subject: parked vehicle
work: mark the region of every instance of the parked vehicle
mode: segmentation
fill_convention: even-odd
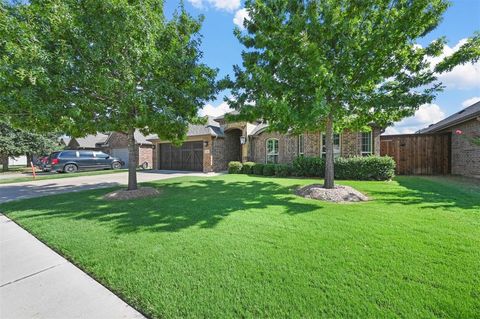
[[[53,152],[49,157],[47,169],[53,171],[71,173],[81,170],[113,169],[119,169],[125,164],[119,159],[111,156],[105,153],[97,151],[81,150],[65,150],[63,151]]]
[[[50,171],[47,168],[49,161],[49,156],[41,156],[37,158],[35,165],[41,170],[45,172]]]

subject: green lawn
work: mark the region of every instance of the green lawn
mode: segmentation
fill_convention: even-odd
[[[172,179],[150,184],[162,190],[160,197],[135,201],[111,202],[102,200],[100,196],[110,191],[105,189],[8,203],[0,207],[11,218],[60,252],[146,314],[156,318],[190,317],[195,318],[274,317],[413,318],[479,318],[480,308],[480,187],[438,178],[400,177],[392,182],[340,182],[357,188],[373,198],[369,203],[334,204],[300,198],[292,194],[292,188],[319,180],[266,178],[241,175],[225,175],[207,179],[193,178]]]
[[[90,176],[111,174],[115,173],[126,172],[128,169],[119,169],[117,170],[109,170],[87,171],[82,171],[68,174],[64,173],[47,173],[49,174],[42,173],[36,176],[35,180],[45,180],[65,178],[85,176]],[[26,176],[4,177],[0,179],[0,184],[5,184],[21,182],[34,181],[30,171],[30,174]]]

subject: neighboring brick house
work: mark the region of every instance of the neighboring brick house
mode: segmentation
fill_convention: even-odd
[[[94,135],[90,135],[80,138],[72,138],[69,142],[67,148],[70,149],[77,149],[102,151],[112,156],[117,157],[126,163],[128,163],[129,157],[127,136],[125,133],[117,132],[112,132],[110,133],[98,133]],[[152,142],[148,141],[144,135],[137,130],[134,135],[137,146],[136,148],[137,154],[137,165],[146,162],[148,163],[148,167],[153,167],[153,155],[154,151]]]
[[[175,147],[168,141],[162,141],[155,134],[147,137],[155,146],[153,157],[153,167],[158,169],[193,170],[208,172],[225,170],[229,161],[252,161],[260,163],[291,163],[298,155],[313,156],[322,156],[324,149],[324,139],[323,134],[316,132],[307,133],[299,135],[282,134],[268,131],[268,125],[261,122],[250,123],[243,122],[228,123],[223,116],[215,118],[208,117],[206,125],[190,125],[186,140],[181,147]],[[335,156],[341,156],[345,157],[375,154],[380,155],[380,136],[382,129],[373,126],[370,132],[353,132],[347,131],[340,134],[335,134],[334,141],[334,150]]]
[[[480,101],[448,117],[443,120],[417,132],[417,133],[424,134],[451,133],[451,173],[455,175],[462,175],[472,177],[480,177],[480,146],[475,144],[468,140],[468,137],[476,136],[480,138]],[[457,130],[461,130],[461,134],[456,133]]]

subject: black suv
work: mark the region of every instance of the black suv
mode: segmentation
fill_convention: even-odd
[[[81,170],[110,169],[120,169],[125,164],[120,159],[112,157],[109,155],[99,151],[77,150],[65,150],[50,154],[48,161],[49,170],[53,171],[71,173]]]

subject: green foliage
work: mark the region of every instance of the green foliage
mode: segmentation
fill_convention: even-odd
[[[298,156],[293,162],[293,171],[296,176],[309,177],[323,177],[325,169],[325,162],[322,158],[318,157],[312,157]]]
[[[276,164],[265,164],[263,167],[263,175],[266,176],[274,176],[275,174],[275,168]]]
[[[3,121],[0,121],[0,158],[9,157],[14,157],[27,154],[31,154],[42,155],[47,154],[54,150],[58,149],[60,147],[58,141],[57,142],[58,135],[53,133],[40,134],[16,128],[7,122]]]
[[[288,164],[276,164],[275,167],[275,176],[282,177],[287,177],[291,175],[293,170],[292,165]]]
[[[346,180],[391,180],[394,176],[396,164],[392,158],[387,156],[368,156],[366,157],[336,158],[335,162],[335,178]]]
[[[241,162],[236,161],[232,161],[228,163],[228,173],[231,174],[238,174],[242,173],[242,168],[243,166]]]
[[[217,71],[200,62],[202,57],[200,30],[202,19],[194,19],[181,7],[168,19],[164,16],[162,0],[104,0],[100,1],[54,0],[32,0],[27,4],[7,5],[2,2],[0,9],[0,112],[14,124],[41,130],[59,130],[73,136],[81,136],[99,131],[132,132],[129,136],[133,140],[133,129],[140,129],[144,134],[155,133],[162,139],[178,142],[185,137],[189,123],[198,123],[197,113],[207,100],[213,99],[217,91],[215,81]],[[131,171],[135,177],[135,165],[129,165]]]
[[[394,177],[396,163],[391,157],[371,156],[365,157],[352,157],[346,158],[340,157],[335,159],[334,166],[335,178],[346,180],[388,180]],[[319,157],[299,157],[294,160],[293,167],[293,174],[297,176],[306,177],[324,177],[324,172],[325,160]]]
[[[257,164],[254,162],[245,162],[244,164],[243,162],[242,173],[247,174],[253,174],[253,167]]]
[[[412,114],[424,103],[430,103],[443,88],[429,62],[429,58],[440,57],[446,40],[442,37],[423,49],[416,44],[417,39],[424,37],[437,27],[449,5],[447,0],[388,1],[383,0],[351,1],[315,0],[311,1],[267,0],[248,0],[244,3],[250,19],[245,20],[245,31],[236,28],[235,34],[244,48],[242,66],[234,66],[235,80],[228,82],[232,95],[228,102],[231,107],[240,111],[239,119],[252,120],[263,119],[268,121],[270,130],[297,134],[309,131],[325,131],[332,126],[337,133],[346,129],[360,130],[373,123],[383,128]],[[457,57],[452,57],[443,69],[447,70],[460,63],[477,60],[479,56],[477,35],[460,49]],[[327,154],[332,154],[333,146],[328,140],[332,134],[329,129],[326,144]],[[332,178],[333,156],[327,156],[329,172],[328,176]]]
[[[265,164],[260,163],[256,163],[253,168],[253,174],[258,175],[263,175],[263,171]]]

